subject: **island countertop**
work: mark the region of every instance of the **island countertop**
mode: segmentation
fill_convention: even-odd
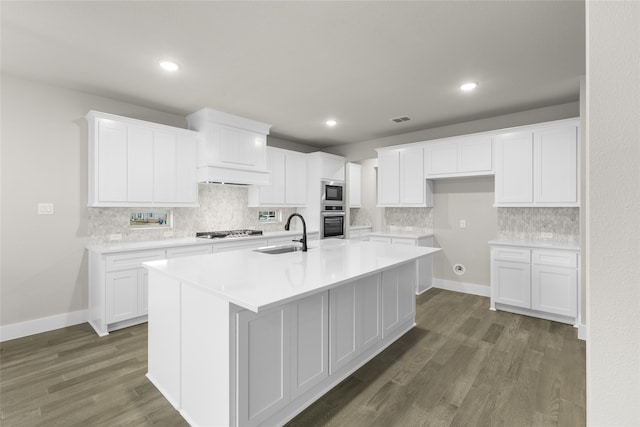
[[[201,287],[227,301],[252,311],[257,312],[325,290],[355,279],[440,251],[438,248],[405,246],[382,243],[331,239],[309,242],[309,252],[301,251],[274,255],[245,250],[192,256],[144,263],[147,268],[158,271],[177,280]]]

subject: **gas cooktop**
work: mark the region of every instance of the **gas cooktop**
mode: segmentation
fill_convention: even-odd
[[[196,235],[197,238],[205,238],[210,239],[225,238],[246,237],[259,235],[263,234],[262,230],[241,229],[243,230],[214,231],[210,232],[197,232]]]

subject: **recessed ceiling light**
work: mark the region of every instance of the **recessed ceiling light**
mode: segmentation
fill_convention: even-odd
[[[330,119],[325,122],[327,126],[332,127],[336,125],[337,124],[336,120]]]
[[[460,88],[463,91],[470,91],[475,89],[478,85],[478,83],[476,82],[468,82],[461,85]]]
[[[179,67],[177,63],[170,61],[164,60],[159,62],[160,66],[160,67],[167,71],[175,71],[179,69]]]

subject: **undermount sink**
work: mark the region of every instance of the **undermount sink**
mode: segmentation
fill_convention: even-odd
[[[291,252],[302,251],[302,247],[293,245],[288,245],[284,246],[270,246],[254,249],[254,251],[269,254],[279,254]]]

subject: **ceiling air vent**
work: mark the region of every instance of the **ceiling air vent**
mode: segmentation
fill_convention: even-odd
[[[402,117],[393,118],[390,120],[396,123],[400,123],[405,122],[411,120],[411,118],[406,116],[402,116]]]

